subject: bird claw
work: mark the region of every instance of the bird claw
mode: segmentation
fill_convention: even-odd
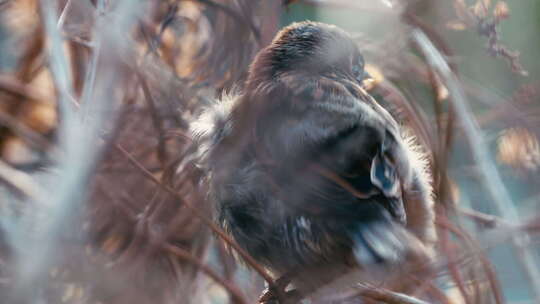
[[[259,299],[257,303],[264,304],[296,304],[302,299],[302,295],[296,290],[292,290],[282,293],[282,297],[279,297],[277,293],[267,288],[263,293]]]
[[[286,291],[285,290],[291,281],[289,273],[286,273],[279,278],[274,282],[274,286],[266,288],[261,296],[258,301],[258,303],[265,304],[296,304],[302,299],[302,295],[296,290],[292,290]]]
[[[277,296],[268,288],[266,288],[263,292],[263,293],[259,298],[258,303],[265,304],[273,304],[276,300],[277,302]]]

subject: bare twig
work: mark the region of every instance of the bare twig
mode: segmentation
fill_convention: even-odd
[[[492,215],[483,213],[467,208],[459,207],[457,210],[459,213],[472,219],[480,224],[485,227],[489,228],[493,228],[501,226],[510,226],[512,225],[502,218]]]
[[[429,304],[429,303],[415,298],[407,295],[380,288],[374,286],[362,285],[364,284],[358,286],[361,290],[359,293],[360,296],[365,297],[372,300],[378,301],[389,304]]]
[[[428,62],[437,72],[444,81],[454,98],[452,98],[456,111],[463,124],[465,131],[465,137],[468,142],[473,154],[475,162],[479,165],[479,173],[486,188],[491,196],[500,215],[511,222],[515,223],[519,222],[519,216],[494,164],[492,162],[487,148],[484,142],[484,138],[468,107],[465,96],[460,86],[457,78],[451,71],[448,65],[441,55],[422,31],[415,29],[413,32],[413,37],[426,56]],[[532,253],[525,245],[523,238],[513,237],[512,242],[514,247],[519,256],[523,269],[531,283],[531,288],[534,292],[536,300],[540,303],[540,272]]]
[[[233,303],[242,304],[248,303],[247,302],[239,289],[235,286],[229,282],[222,278],[213,270],[203,263],[197,258],[181,248],[166,244],[165,243],[164,248],[168,251],[182,259],[187,261],[193,264],[202,271],[226,289],[230,294],[233,300]]]
[[[127,151],[121,145],[115,145],[115,148],[123,154],[129,161],[132,165],[139,169],[142,174],[157,185],[178,199],[198,217],[215,233],[230,246],[244,259],[246,263],[261,275],[267,282],[272,287],[274,284],[273,278],[256,262],[250,255],[225,234],[221,229],[217,227],[213,221],[209,219],[196,208],[189,203],[185,198],[169,186],[164,184],[145,168]]]
[[[258,28],[252,21],[249,16],[244,16],[240,13],[227,6],[220,3],[215,2],[211,0],[189,0],[191,1],[195,1],[208,6],[222,11],[229,16],[239,24],[237,25],[243,26],[246,22],[257,42],[260,44],[262,43],[261,38],[261,34]]]
[[[140,83],[151,114],[153,124],[158,134],[158,156],[164,169],[167,164],[168,158],[165,143],[165,135],[163,123],[158,114],[157,109],[156,103],[154,99],[147,83],[143,76],[138,72],[136,72],[138,79]]]
[[[465,286],[461,270],[459,266],[458,259],[455,252],[452,247],[448,231],[444,230],[439,234],[441,238],[440,242],[442,251],[447,255],[448,261],[447,268],[451,276],[464,300],[464,302],[468,304],[472,304],[472,298],[470,293]]]
[[[495,303],[500,304],[504,303],[504,297],[502,293],[501,288],[500,282],[495,273],[493,265],[491,264],[480,245],[480,244],[464,231],[460,229],[451,223],[448,219],[443,216],[439,216],[436,223],[454,234],[471,248],[473,249],[481,264],[487,277],[494,297]],[[461,282],[456,280],[456,282],[460,287]]]
[[[501,21],[509,17],[509,10],[505,1],[498,1],[500,6],[493,11],[493,16],[489,16],[489,5],[483,0],[478,0],[473,9],[467,8],[465,1],[455,0],[454,5],[456,13],[460,21],[468,27],[476,30],[479,35],[488,39],[486,49],[488,54],[494,57],[502,57],[507,60],[510,65],[513,72],[527,77],[528,72],[524,69],[520,62],[519,52],[511,50],[500,42],[500,34],[497,28]]]
[[[365,1],[343,0],[299,0],[295,1],[288,1],[291,3],[297,2],[308,5],[319,7],[328,7],[341,8],[352,9],[362,11],[368,11],[380,13],[392,14],[399,15],[399,10],[395,8],[400,6],[398,5],[392,5],[391,1]]]

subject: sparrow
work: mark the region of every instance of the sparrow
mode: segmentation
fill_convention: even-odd
[[[307,21],[292,24],[282,29],[271,43],[257,54],[249,68],[247,79],[242,89],[225,96],[204,111],[190,128],[198,148],[198,165],[204,173],[209,198],[215,207],[217,221],[230,236],[255,259],[288,285],[298,296],[296,300],[314,293],[347,274],[357,273],[362,280],[370,277],[374,269],[381,269],[379,277],[383,280],[415,256],[426,262],[432,256],[436,238],[434,223],[433,199],[429,170],[425,157],[412,137],[361,85],[367,76],[364,59],[351,35],[336,26]],[[269,299],[273,294],[262,296]]]

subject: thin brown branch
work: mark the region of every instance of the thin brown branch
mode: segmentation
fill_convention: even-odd
[[[455,0],[454,3],[456,14],[460,21],[467,25],[467,27],[476,31],[480,37],[485,37],[487,40],[486,50],[489,55],[495,57],[502,57],[509,63],[513,72],[526,77],[528,73],[523,67],[520,62],[519,52],[511,50],[500,42],[500,35],[498,27],[501,22],[509,17],[509,11],[506,3],[503,3],[504,7],[504,11],[495,9],[491,17],[489,13],[489,8],[484,1],[480,0],[476,3],[475,7],[481,5],[482,9],[471,9],[466,7],[465,1],[461,1]]]
[[[361,290],[359,293],[360,296],[373,300],[378,301],[389,304],[429,304],[429,303],[419,299],[403,294],[395,292],[385,289],[372,286],[364,285],[360,285]]]
[[[457,210],[459,213],[475,221],[485,227],[489,228],[493,228],[503,226],[508,226],[512,225],[505,220],[497,216],[480,212],[462,207],[458,207]]]
[[[225,5],[209,0],[188,0],[198,2],[207,6],[213,8],[223,11],[224,13],[228,15],[240,25],[240,26],[247,25],[250,29],[258,44],[262,45],[261,34],[257,26],[253,22],[250,16],[245,16]]]
[[[232,298],[233,303],[242,304],[246,304],[247,302],[239,289],[234,285],[220,276],[213,270],[202,262],[197,258],[188,252],[178,247],[168,244],[164,244],[164,249],[178,257],[194,265],[206,274],[223,287],[228,291]]]
[[[158,150],[157,148],[158,157],[161,163],[163,168],[167,165],[168,158],[165,143],[165,133],[162,119],[159,116],[158,110],[154,99],[151,93],[148,85],[142,74],[137,69],[136,73],[142,89],[149,108],[150,113],[152,118],[152,122],[158,134]]]
[[[379,13],[394,14],[396,15],[399,14],[395,7],[386,4],[382,1],[367,1],[345,0],[296,0],[294,1],[285,1],[285,5],[288,5],[297,2],[307,5],[323,8],[325,7],[347,9],[352,9],[360,11],[367,11]]]
[[[472,304],[472,297],[465,286],[460,267],[458,262],[459,258],[458,258],[454,249],[451,245],[450,236],[447,230],[444,230],[439,233],[440,239],[441,249],[447,257],[448,261],[448,270],[452,279],[456,285],[466,304]],[[442,217],[439,214],[438,218]]]
[[[437,219],[437,224],[438,224],[454,234],[455,235],[462,240],[472,248],[473,248],[480,262],[487,277],[494,297],[495,303],[500,304],[504,303],[504,299],[500,282],[494,270],[493,266],[490,262],[484,251],[476,241],[469,235],[464,231],[460,229],[451,223],[448,219],[443,216],[439,216]]]
[[[116,144],[115,148],[122,153],[135,168],[139,169],[142,174],[161,188],[175,197],[185,206],[191,210],[195,216],[197,216],[204,223],[226,243],[232,248],[243,258],[245,262],[262,276],[270,286],[274,286],[273,278],[265,271],[263,267],[259,265],[253,257],[252,257],[235,242],[222,230],[216,226],[214,222],[206,217],[200,210],[193,206],[181,195],[169,186],[164,184],[151,173],[128,152],[120,145]]]
[[[465,138],[471,150],[473,157],[479,168],[478,172],[485,187],[488,191],[499,214],[512,222],[519,222],[519,216],[514,203],[503,182],[497,168],[493,162],[488,149],[484,141],[485,137],[471,113],[465,94],[456,75],[452,71],[442,55],[427,36],[419,29],[415,29],[413,33],[414,39],[429,63],[445,83],[450,92],[453,96],[452,100],[457,114],[463,125]],[[516,237],[511,239],[514,249],[520,258],[521,265],[530,282],[531,289],[534,293],[537,300],[540,301],[540,272],[533,254],[530,249],[524,246],[523,237]]]
[[[423,294],[424,291],[434,299],[438,300],[438,303],[445,304],[452,304],[445,293],[434,283],[433,278],[427,277],[429,278],[418,278],[415,276],[410,276],[410,274],[407,278],[416,282],[419,287],[410,296],[414,296],[417,294]]]
[[[47,98],[45,98],[35,91],[29,86],[21,82],[16,79],[6,75],[0,75],[0,90],[13,96],[19,98],[26,99],[39,102],[45,102]]]

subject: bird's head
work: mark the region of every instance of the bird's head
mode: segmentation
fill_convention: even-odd
[[[331,77],[343,77],[362,82],[367,76],[364,69],[364,59],[350,34],[335,26],[317,22],[306,21],[291,24],[280,31],[271,44],[260,52],[252,65],[250,76],[252,78],[262,75],[261,71],[265,70],[264,77],[275,77],[282,73],[295,72],[299,71],[313,75],[323,75]]]

